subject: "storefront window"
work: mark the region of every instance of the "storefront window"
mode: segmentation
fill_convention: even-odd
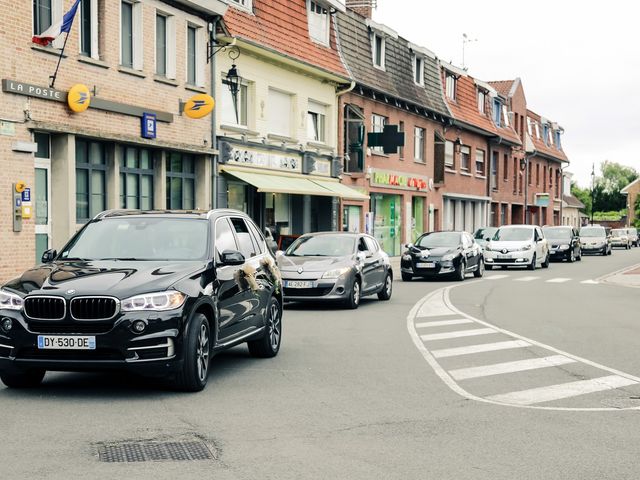
[[[271,231],[276,241],[279,239],[280,235],[288,235],[291,233],[290,222],[290,195],[281,193],[265,193],[265,227]]]
[[[245,184],[230,182],[229,181],[227,190],[228,208],[248,213],[247,206],[247,187]]]
[[[153,181],[154,175],[152,155],[150,150],[133,147],[123,147],[123,165],[120,169],[120,200],[121,208],[149,210],[153,208]]]
[[[167,154],[166,163],[167,180],[166,191],[166,204],[168,209],[183,209],[187,210],[195,208],[195,160],[193,155],[172,152]]]
[[[412,204],[412,225],[411,240],[414,241],[423,233],[425,232],[424,223],[424,213],[425,199],[422,197],[413,197]]]
[[[76,216],[77,222],[85,222],[106,209],[106,161],[104,144],[97,142],[88,141],[83,139],[76,139]]]
[[[383,250],[390,255],[400,255],[401,243],[401,235],[402,217],[401,213],[402,207],[402,197],[398,195],[394,195],[374,194],[372,197],[374,218],[374,235],[382,247]]]

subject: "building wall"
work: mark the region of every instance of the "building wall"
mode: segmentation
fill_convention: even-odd
[[[196,93],[208,91],[208,80],[204,69],[206,22],[196,16],[187,14],[160,1],[148,0],[141,2],[142,14],[143,62],[140,72],[120,67],[120,1],[98,0],[99,22],[99,59],[92,59],[79,55],[79,12],[71,31],[55,87],[65,93],[73,84],[83,83],[95,92],[96,98],[172,113],[173,123],[158,123],[157,140],[143,140],[140,136],[141,118],[92,109],[80,114],[71,113],[66,104],[9,93],[0,93],[0,119],[11,125],[9,134],[0,135],[0,167],[5,174],[0,177],[0,197],[7,200],[0,203],[0,243],[4,246],[0,259],[0,280],[5,280],[35,263],[34,219],[24,220],[22,233],[12,233],[10,193],[11,184],[21,179],[34,188],[34,155],[12,151],[12,145],[17,141],[33,141],[33,131],[50,132],[56,147],[53,151],[58,157],[52,159],[52,226],[54,233],[52,245],[59,248],[77,228],[75,218],[68,217],[67,212],[75,213],[75,205],[60,204],[63,199],[75,202],[74,150],[60,147],[65,143],[72,146],[75,136],[98,139],[120,144],[135,144],[194,152],[204,158],[211,153],[211,119],[191,120],[179,114],[179,103]],[[14,2],[0,16],[0,78],[47,87],[56,65],[58,51],[32,44],[32,2]],[[168,81],[155,76],[155,9],[174,16],[175,23],[176,79]],[[186,35],[187,23],[201,26],[198,61],[202,69],[202,86],[186,86]],[[202,175],[196,188],[200,208],[209,208],[207,175]],[[110,191],[108,207],[118,207],[117,173],[116,169],[111,171]],[[157,188],[163,188],[162,171],[156,171]],[[163,190],[157,190],[157,206],[162,206]],[[63,0],[63,12],[72,6],[72,0]],[[32,187],[32,197],[37,194]]]

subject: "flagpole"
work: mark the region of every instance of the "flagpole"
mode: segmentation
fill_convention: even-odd
[[[50,88],[54,88],[55,83],[60,65],[63,57],[66,46],[70,34],[70,30],[66,36],[57,64],[55,71],[53,75],[49,77],[51,79]],[[73,24],[73,19],[72,22]]]

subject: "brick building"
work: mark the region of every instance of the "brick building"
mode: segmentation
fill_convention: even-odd
[[[2,91],[0,96],[0,183],[0,242],[3,247],[0,257],[0,279],[6,279],[36,263],[46,248],[60,248],[74,232],[99,211],[110,208],[209,208],[212,203],[212,125],[209,118],[194,120],[180,114],[180,104],[195,94],[211,92],[206,57],[210,23],[225,13],[226,3],[216,0],[129,1],[83,0],[75,18],[54,89],[49,87],[49,76],[54,72],[61,45],[60,38],[52,46],[42,47],[31,42],[32,35],[41,33],[71,8],[72,0],[39,0],[15,2],[0,15],[0,34]],[[85,84],[90,92],[91,108],[81,113],[73,113],[67,105],[67,92],[76,84]],[[13,184],[23,181],[32,193],[25,199],[21,231],[14,231]],[[157,120],[156,139],[142,138],[142,113],[155,114]]]
[[[218,55],[217,85],[220,92],[216,109],[219,128],[220,164],[218,172],[218,206],[226,206],[245,211],[277,238],[281,235],[297,235],[312,231],[338,229],[339,200],[366,198],[363,194],[340,184],[338,180],[337,138],[338,96],[350,85],[350,78],[339,54],[335,25],[335,11],[345,9],[337,0],[232,0],[224,20],[229,35],[219,40],[234,45]],[[235,104],[226,86],[225,74],[234,63],[241,77],[240,90]]]
[[[343,184],[366,192],[371,199],[364,201],[342,201],[342,230],[365,230],[377,238],[385,251],[392,255],[400,255],[402,243],[411,242],[421,233],[441,228],[441,198],[435,189],[434,170],[436,158],[444,155],[444,125],[450,121],[450,114],[443,99],[437,58],[431,51],[409,42],[387,27],[370,20],[371,8],[350,8],[351,4],[360,5],[367,2],[347,2],[347,11],[338,15],[338,32],[342,53],[354,81],[351,91],[342,96],[339,113],[341,152],[344,159]],[[366,132],[381,133],[386,127],[395,126],[404,134],[404,146],[385,154],[382,147],[368,145]]]

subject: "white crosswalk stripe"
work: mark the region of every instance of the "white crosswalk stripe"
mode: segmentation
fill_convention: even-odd
[[[439,321],[432,321],[428,322],[416,323],[416,328],[424,328],[444,326],[474,323],[472,320],[462,318],[458,319]]]
[[[495,275],[485,276],[485,279],[488,280],[498,280],[508,278],[510,277],[510,275],[499,274]]]
[[[462,380],[518,372],[563,365],[576,362],[574,360],[562,355],[557,355],[541,358],[537,358],[508,362],[475,367],[463,368],[449,371],[449,373],[455,380]]]
[[[555,278],[553,279],[547,280],[546,283],[565,283],[571,281],[571,279],[569,278]]]
[[[515,281],[522,282],[530,282],[541,278],[537,276],[524,276],[526,277],[521,277],[516,279]]]
[[[528,347],[532,344],[522,340],[514,340],[512,341],[506,341],[460,347],[434,350],[430,353],[436,358],[445,358],[471,354],[512,349]]]
[[[424,341],[428,341],[448,339],[465,337],[498,333],[497,331],[491,328],[481,328],[479,329],[473,329],[440,333],[434,334],[422,335],[420,338]]]
[[[591,285],[595,285],[599,284],[599,282],[595,280],[584,280],[586,281],[582,281],[579,283],[584,284]]]
[[[498,402],[519,405],[530,405],[573,397],[580,395],[619,388],[636,384],[639,382],[617,375],[611,375],[605,377],[566,383],[490,396],[486,399]]]

